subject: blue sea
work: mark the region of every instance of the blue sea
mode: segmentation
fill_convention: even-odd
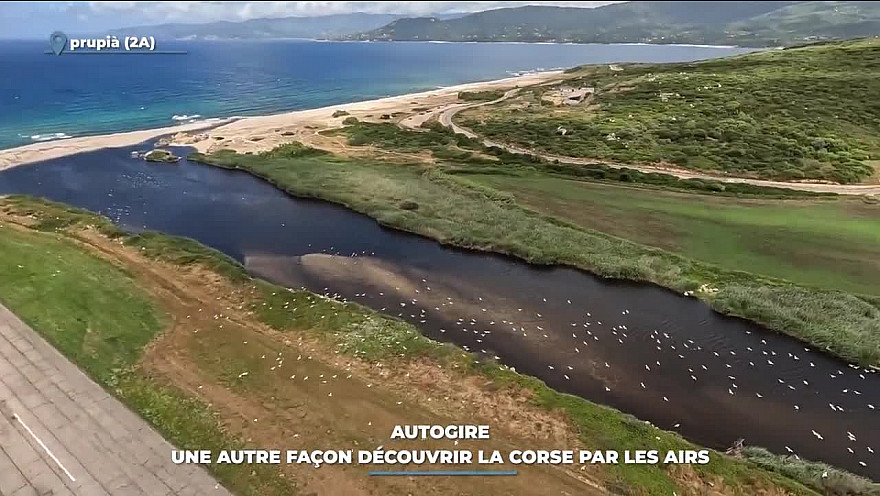
[[[744,53],[746,49],[718,47],[643,45],[575,45],[496,43],[359,43],[277,40],[259,41],[168,42],[161,45],[162,50],[186,50],[187,55],[46,55],[46,41],[0,41],[0,149],[51,139],[161,127],[196,119],[274,113],[390,96],[468,82],[501,78],[524,72],[556,69],[591,63],[689,61]]]

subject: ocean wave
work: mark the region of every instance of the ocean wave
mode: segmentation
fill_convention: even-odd
[[[31,135],[30,139],[35,142],[41,142],[71,138],[72,136],[66,134],[66,133],[61,132],[59,133],[55,133],[41,134]]]
[[[180,115],[174,114],[171,119],[175,121],[191,121],[200,118],[201,116],[200,114],[188,115],[186,114]]]
[[[553,71],[560,71],[566,69],[565,67],[553,67],[548,69],[544,68],[540,68],[524,70],[516,71],[506,71],[506,74],[510,76],[517,77],[526,75],[537,74],[544,72]]]

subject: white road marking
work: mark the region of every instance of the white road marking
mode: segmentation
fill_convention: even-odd
[[[69,478],[72,482],[76,482],[76,480],[73,476],[43,442],[23,421],[17,413],[13,413],[13,418],[19,422],[30,435],[43,449],[49,456],[61,469]]]

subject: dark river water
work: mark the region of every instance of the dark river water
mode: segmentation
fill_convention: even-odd
[[[604,280],[570,268],[532,266],[511,258],[446,248],[431,240],[382,228],[372,219],[328,203],[296,199],[243,172],[223,170],[181,161],[179,165],[157,165],[130,158],[130,151],[144,147],[109,149],[17,168],[0,173],[0,194],[19,193],[45,197],[102,213],[127,230],[151,229],[193,238],[241,261],[252,273],[289,286],[338,295],[415,323],[425,335],[495,358],[523,373],[538,377],[553,388],[620,409],[704,445],[724,449],[741,437],[746,443],[826,462],[880,481],[880,396],[880,377],[830,357],[795,340],[763,330],[757,325],[717,314],[700,302],[654,286]]]

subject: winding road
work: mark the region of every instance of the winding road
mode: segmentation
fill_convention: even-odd
[[[511,153],[533,155],[547,160],[576,165],[600,165],[618,169],[627,168],[646,173],[660,173],[667,174],[683,179],[697,179],[712,180],[727,183],[739,183],[767,187],[782,188],[819,193],[834,193],[844,195],[880,195],[880,184],[868,185],[845,185],[829,183],[817,183],[774,181],[709,174],[679,169],[637,164],[628,164],[565,156],[545,153],[487,139],[482,137],[483,146],[501,148]],[[505,92],[503,96],[495,100],[484,102],[457,104],[438,108],[421,115],[416,120],[412,117],[400,122],[403,126],[414,129],[435,115],[439,123],[457,133],[472,138],[481,138],[478,134],[469,129],[456,124],[453,119],[461,111],[499,103],[516,95],[521,88],[515,88]]]

